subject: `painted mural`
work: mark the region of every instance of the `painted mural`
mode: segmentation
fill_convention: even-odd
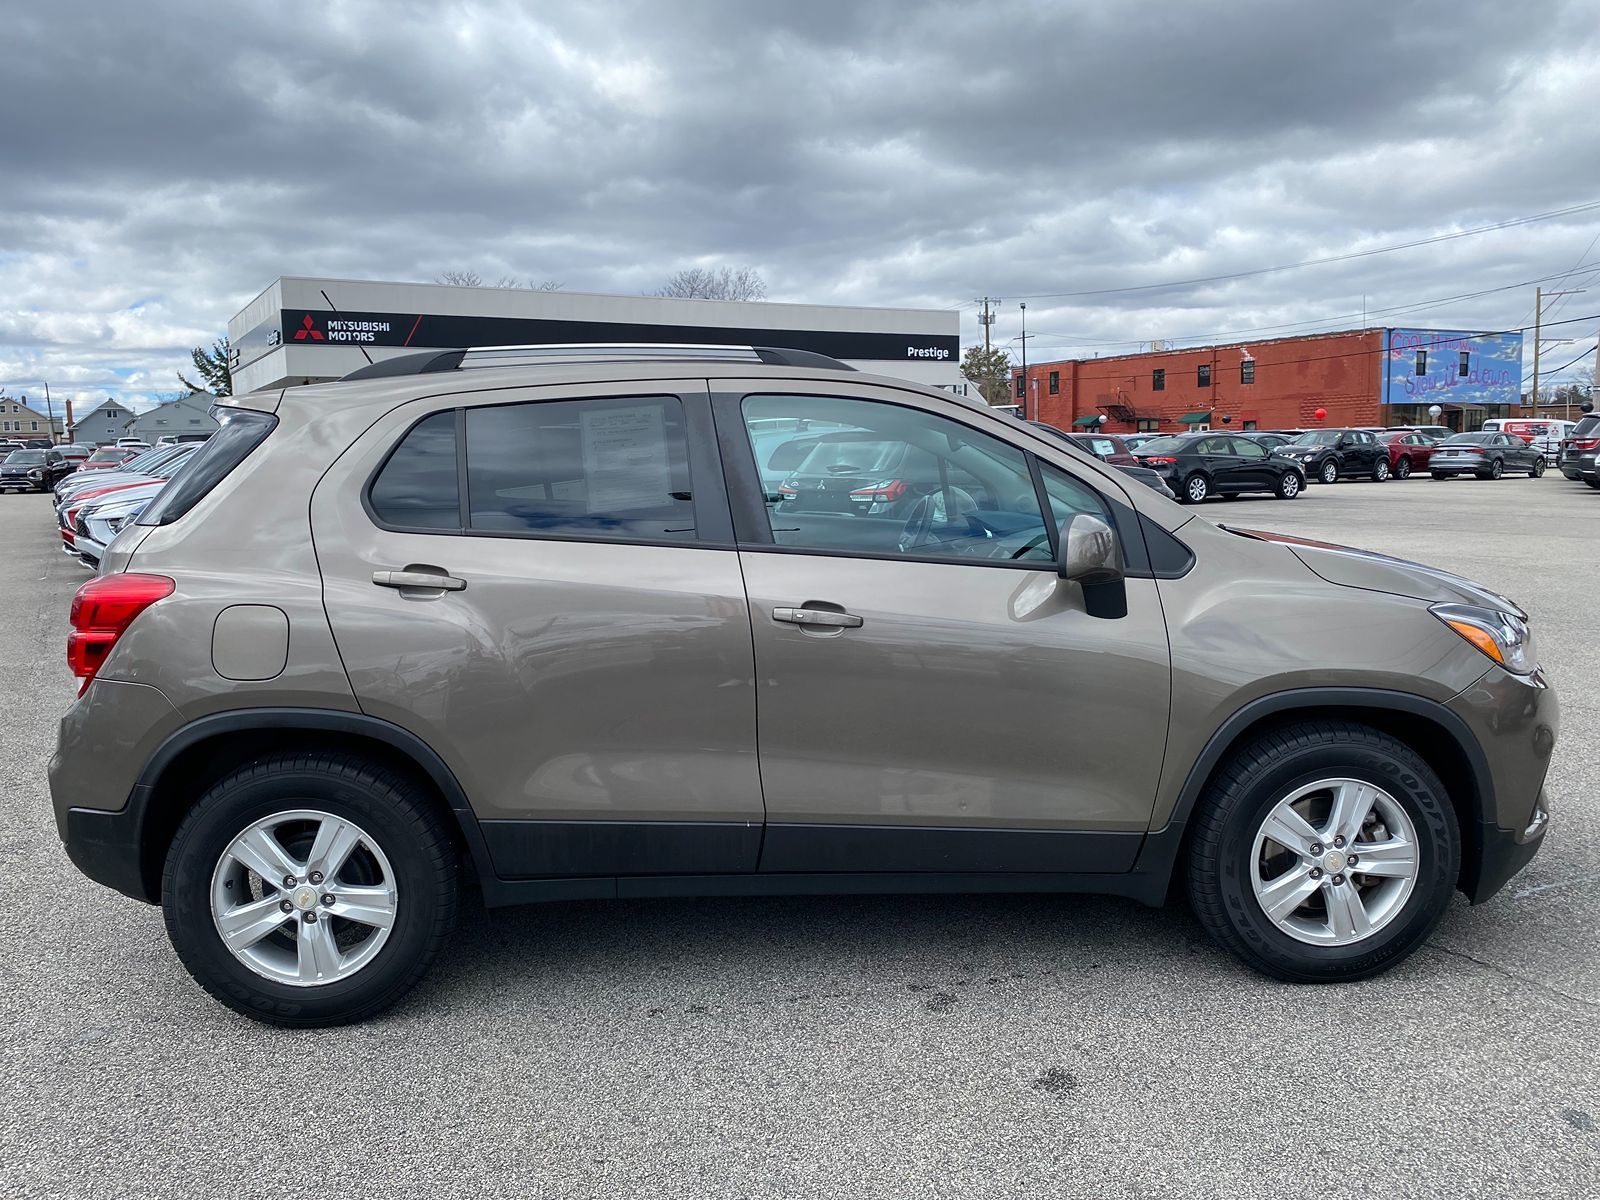
[[[1523,342],[1521,333],[1475,334],[1470,332],[1396,328],[1385,331],[1385,402],[1393,404],[1439,404],[1506,405],[1520,402]]]

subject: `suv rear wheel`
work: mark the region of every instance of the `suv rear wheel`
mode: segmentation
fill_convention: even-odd
[[[338,754],[290,754],[255,761],[211,786],[182,821],[167,855],[162,888],[163,911],[170,939],[187,969],[218,1001],[259,1020],[290,1026],[331,1025],[368,1018],[393,1004],[421,979],[448,936],[456,912],[457,860],[450,838],[426,798],[411,782],[358,757]]]
[[[1331,982],[1369,977],[1397,964],[1427,938],[1448,906],[1460,866],[1460,836],[1454,811],[1435,772],[1408,745],[1369,727],[1340,720],[1294,724],[1260,737],[1236,752],[1217,775],[1199,809],[1190,855],[1190,894],[1197,917],[1215,940],[1258,971],[1292,982]]]

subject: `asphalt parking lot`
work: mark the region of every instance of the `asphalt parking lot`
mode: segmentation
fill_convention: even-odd
[[[0,496],[0,663],[7,731],[0,745],[0,934],[8,949],[0,983],[0,1149],[7,1196],[122,1196],[1176,1196],[1345,1191],[1360,1196],[1594,1195],[1600,1188],[1600,703],[1594,615],[1600,494],[1551,474],[1542,479],[1319,485],[1295,502],[1250,499],[1206,504],[1204,518],[1362,545],[1457,570],[1515,598],[1531,612],[1542,657],[1562,697],[1563,729],[1550,782],[1555,819],[1542,854],[1493,901],[1473,910],[1459,897],[1432,943],[1388,976],[1362,984],[1302,989],[1258,978],[1213,947],[1184,909],[1069,896],[655,901],[466,912],[452,951],[411,999],[371,1025],[290,1033],[259,1026],[218,1006],[192,984],[167,944],[159,913],[87,882],[69,863],[55,838],[44,774],[57,719],[74,692],[63,658],[67,601],[85,573],[57,550],[45,496]]]

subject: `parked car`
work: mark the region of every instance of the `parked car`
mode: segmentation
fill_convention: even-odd
[[[966,398],[780,351],[710,347],[650,363],[630,350],[623,377],[589,346],[567,358],[453,350],[388,359],[341,382],[229,397],[216,437],[105,549],[100,573],[74,597],[67,657],[80,684],[49,766],[55,816],[69,856],[91,879],[161,906],[178,958],[218,1001],[259,1020],[300,1027],[370,1018],[412,988],[444,946],[465,871],[487,904],[598,897],[1027,889],[1108,891],[1159,905],[1179,875],[1205,929],[1255,970],[1296,982],[1362,979],[1394,966],[1426,941],[1459,888],[1483,902],[1534,856],[1550,823],[1542,790],[1559,718],[1522,609],[1469,581],[1392,558],[1200,521],[1111,468]],[[785,417],[840,421],[872,437],[833,443],[800,477],[863,479],[919,450],[941,485],[896,515],[770,503],[742,424]],[[1004,723],[969,720],[992,705]]]
[[[164,469],[170,464],[176,466],[187,460],[195,451],[194,446],[177,446],[149,450],[135,454],[106,470],[91,472],[81,469],[58,483],[55,490],[58,503],[73,496],[91,489],[103,489],[120,483],[144,481],[158,473],[164,478],[171,474]]]
[[[1303,490],[1306,478],[1292,462],[1274,457],[1252,440],[1236,435],[1219,433],[1213,430],[1173,436],[1144,444],[1137,453],[1140,464],[1158,471],[1183,503],[1199,503],[1214,496],[1226,498],[1254,492],[1271,494],[1283,499],[1295,499]]]
[[[1536,418],[1494,418],[1484,421],[1480,432],[1503,432],[1517,437],[1527,444],[1531,444],[1548,434],[1553,421]]]
[[[1579,420],[1563,446],[1559,466],[1564,477],[1571,480],[1582,480],[1595,487],[1600,487],[1600,480],[1597,480],[1596,461],[1597,453],[1600,449],[1600,414],[1587,414]]]
[[[89,499],[73,510],[71,549],[87,567],[98,568],[105,548],[120,530],[133,521],[167,484],[168,480],[153,480],[148,483],[117,489],[111,493]]]
[[[1105,462],[1123,466],[1137,466],[1138,462],[1121,435],[1094,433],[1076,433],[1064,430],[1042,421],[1030,421],[1028,423],[1063,441],[1075,446]]]
[[[109,470],[125,462],[134,455],[135,451],[112,448],[102,448],[94,451],[80,465],[80,470],[89,471]]]
[[[1291,442],[1298,434],[1294,433],[1271,431],[1247,430],[1234,435],[1248,438],[1269,451],[1276,449]]]
[[[0,464],[0,493],[28,490],[42,492],[50,490],[56,482],[73,471],[73,466],[64,459],[60,452],[52,448],[26,448],[11,451]]]
[[[67,444],[60,447],[59,451],[65,461],[69,463],[75,470],[83,465],[94,453],[94,447],[77,444]]]
[[[1434,480],[1442,480],[1463,474],[1471,474],[1481,479],[1500,479],[1505,471],[1524,471],[1536,479],[1544,473],[1546,466],[1545,458],[1519,436],[1510,433],[1480,432],[1453,435],[1436,445],[1428,468]]]
[[[1309,430],[1299,435],[1288,444],[1277,449],[1273,453],[1295,463],[1309,480],[1331,484],[1342,478],[1368,478],[1381,483],[1389,478],[1390,466],[1387,450],[1370,431],[1346,428]]]
[[[117,439],[115,445],[117,448],[141,450],[150,448],[149,444],[141,438],[132,436]]]
[[[1130,452],[1136,452],[1139,447],[1151,441],[1172,435],[1156,432],[1141,432],[1139,433],[1121,435],[1125,446]]]
[[[1403,430],[1387,430],[1377,434],[1378,441],[1386,447],[1388,452],[1390,474],[1397,479],[1408,479],[1415,471],[1426,469],[1433,452],[1436,440],[1419,432]]]
[[[1117,470],[1168,499],[1176,499],[1175,494],[1161,475],[1154,470],[1143,466],[1133,465],[1114,464]]]
[[[1565,443],[1571,438],[1578,422],[1561,419],[1552,419],[1541,423],[1544,427],[1543,432],[1536,432],[1529,444],[1544,457],[1547,463],[1559,463]]]

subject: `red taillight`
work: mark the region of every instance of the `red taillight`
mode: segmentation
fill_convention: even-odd
[[[172,594],[175,589],[174,580],[163,576],[129,573],[98,577],[81,586],[71,602],[70,619],[73,630],[68,639],[67,660],[75,676],[82,681],[79,691],[81,696],[116,642],[139,614],[152,604]]]
[[[1572,449],[1582,452],[1593,451],[1600,448],[1600,437],[1594,438],[1575,438],[1570,441],[1570,445]]]
[[[908,490],[908,486],[904,480],[886,480],[865,488],[852,490],[849,497],[853,500],[867,502],[894,502],[903,497]]]
[[[1146,465],[1174,465],[1176,462],[1176,457],[1156,456],[1149,456],[1139,460]]]

